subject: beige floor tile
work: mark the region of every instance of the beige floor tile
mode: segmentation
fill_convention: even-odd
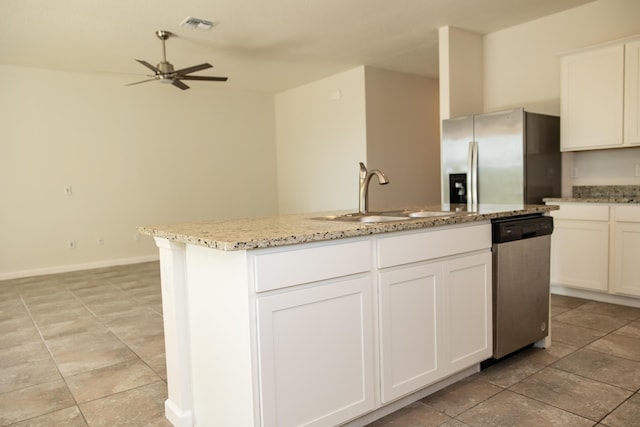
[[[456,417],[460,421],[475,427],[486,426],[499,427],[497,426],[510,427],[593,427],[593,421],[542,403],[530,398],[505,390]]]
[[[78,403],[83,403],[148,384],[160,381],[160,377],[153,372],[147,365],[140,361],[136,360],[119,364],[73,376],[67,377],[66,381],[69,388]]]
[[[2,338],[0,341],[0,349],[24,344],[41,342],[41,337],[37,329],[30,318],[26,319],[18,319],[14,321],[7,320],[7,321],[0,322],[0,331],[2,331]]]
[[[553,367],[559,369],[598,381],[633,391],[640,389],[640,362],[622,358],[612,355],[604,353],[581,349],[554,364]]]
[[[566,307],[572,309],[574,309],[584,304],[589,302],[589,300],[561,295],[552,294],[550,298],[552,306],[557,306]]]
[[[165,381],[167,380],[166,357],[165,352],[158,354],[143,358],[143,361],[161,378]]]
[[[612,316],[629,320],[635,320],[640,319],[640,308],[619,305],[595,301],[588,301],[588,302],[576,308],[576,311],[581,312],[587,312]]]
[[[12,427],[88,427],[77,405],[72,407],[57,411],[38,417],[34,418],[12,425]]]
[[[606,426],[615,427],[628,427],[640,425],[640,394],[636,393],[621,405],[617,408],[602,421]]]
[[[586,348],[593,350],[615,355],[637,361],[640,361],[640,340],[622,335],[610,334],[588,345]]]
[[[90,427],[131,427],[144,426],[148,421],[164,414],[164,402],[167,396],[167,388],[165,382],[158,382],[138,388],[119,393],[79,405]]]
[[[431,427],[439,426],[451,418],[420,402],[415,402],[403,408],[368,425],[368,427]]]
[[[598,382],[554,368],[547,368],[512,386],[510,390],[556,407],[595,421],[598,421],[614,409],[631,395],[630,391]]]
[[[138,357],[129,348],[110,332],[105,333],[87,333],[68,335],[46,340],[55,361],[58,365],[61,373],[65,377],[133,360]]]
[[[42,335],[45,340],[77,334],[90,333],[104,333],[108,332],[108,328],[99,322],[94,316],[90,317],[81,317],[77,319],[69,320],[64,320],[60,322],[41,325],[39,329]]]
[[[628,324],[613,332],[613,334],[620,335],[624,335],[636,339],[640,339],[640,320],[636,320]]]
[[[30,342],[15,346],[0,349],[0,368],[5,368],[19,364],[28,362],[32,362],[50,358],[50,354],[42,340],[38,342]]]
[[[581,310],[584,305],[578,308],[561,314],[555,317],[553,320],[567,324],[588,328],[608,333],[617,329],[630,322],[630,319],[610,314],[604,314]]]
[[[49,324],[58,323],[66,321],[75,320],[82,318],[90,318],[95,316],[85,307],[80,305],[72,308],[68,308],[58,305],[54,306],[50,306],[48,310],[32,314],[34,320],[39,327]]]
[[[122,339],[138,356],[144,360],[154,357],[156,355],[165,353],[165,348],[164,333],[159,333],[154,335],[144,336],[137,338]]]
[[[43,383],[62,379],[57,367],[53,360],[49,356],[45,359],[27,361],[23,363],[18,363],[8,367],[0,368],[0,393],[3,393],[16,390]]]
[[[558,358],[545,350],[530,348],[509,358],[502,360],[497,364],[487,368],[478,374],[479,379],[503,388],[507,388],[544,368]]]
[[[607,334],[604,332],[584,327],[563,323],[553,319],[551,326],[552,342],[559,342],[579,347],[584,346]]]
[[[454,417],[503,390],[502,388],[489,383],[483,380],[479,379],[479,375],[473,375],[440,391],[421,400],[424,403],[449,416]]]
[[[71,394],[62,379],[6,393],[0,394],[0,425],[5,426],[16,422],[25,420],[56,411],[75,406],[75,402]]]

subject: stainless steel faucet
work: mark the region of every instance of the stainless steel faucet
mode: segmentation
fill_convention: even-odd
[[[368,211],[368,189],[371,179],[374,175],[377,176],[380,185],[388,184],[390,182],[385,175],[380,170],[374,169],[368,172],[365,165],[360,161],[359,182],[359,214],[366,214]]]

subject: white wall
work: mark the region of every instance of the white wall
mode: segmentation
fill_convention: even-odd
[[[524,107],[530,111],[558,115],[560,114],[560,53],[640,33],[640,0],[599,0],[579,7],[484,36],[485,81],[484,86],[484,111],[493,111],[516,107]],[[629,164],[640,163],[640,147],[613,153],[609,150],[603,150],[563,154],[563,195],[570,195],[572,185],[599,184],[640,184],[640,179],[634,176],[635,168]],[[570,174],[572,167],[578,167],[578,178],[572,178]],[[621,167],[621,159],[625,159],[625,166]]]
[[[140,86],[124,87],[131,77],[77,74],[35,69],[0,66],[0,73],[0,252],[0,279],[136,261],[156,258],[157,250],[151,238],[136,235],[135,227],[140,225],[230,217],[276,214],[277,208],[273,95],[225,90],[222,85],[194,82],[191,89],[186,91],[152,82]],[[72,185],[72,196],[62,194],[65,185]],[[67,240],[77,241],[77,249],[67,249]],[[96,243],[99,238],[105,239],[103,246]]]
[[[275,98],[279,208],[280,213],[315,212],[358,208],[358,163],[366,161],[365,91],[364,70],[362,66],[277,94]]]
[[[358,190],[359,162],[364,162],[369,169],[380,169],[389,176],[390,185],[378,186],[374,178],[370,187],[370,209],[416,205],[439,201],[439,142],[438,87],[437,80],[362,66],[276,95],[276,130],[278,166],[279,213],[358,210]]]
[[[370,186],[370,209],[378,209],[417,206],[432,203],[440,203],[440,134],[438,80],[419,76],[367,67],[365,72],[366,92],[367,162],[367,167],[380,169],[389,177],[390,184],[380,187],[374,177]]]
[[[439,29],[439,67],[440,115],[441,120],[475,114],[482,112],[484,91],[483,86],[484,61],[483,56],[483,36],[453,27],[446,26]]]

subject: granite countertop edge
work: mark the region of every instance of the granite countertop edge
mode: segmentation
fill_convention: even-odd
[[[615,204],[640,204],[640,197],[567,197],[565,198],[544,198],[543,201],[547,203],[592,203]]]
[[[340,239],[409,230],[416,230],[458,224],[486,221],[499,218],[549,212],[559,207],[551,205],[528,205],[517,208],[506,207],[503,209],[494,207],[486,211],[472,212],[454,212],[449,216],[422,218],[414,218],[406,220],[374,223],[347,222],[312,219],[322,216],[340,214],[344,213],[328,212],[317,214],[300,214],[269,217],[203,221],[173,224],[141,226],[137,228],[140,233],[148,236],[164,238],[176,242],[201,246],[226,251],[234,251],[267,248]]]

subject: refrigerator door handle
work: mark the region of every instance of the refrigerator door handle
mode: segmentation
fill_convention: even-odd
[[[474,205],[478,205],[478,145],[477,141],[469,141],[468,162],[468,177],[469,175],[468,184],[468,204]]]

